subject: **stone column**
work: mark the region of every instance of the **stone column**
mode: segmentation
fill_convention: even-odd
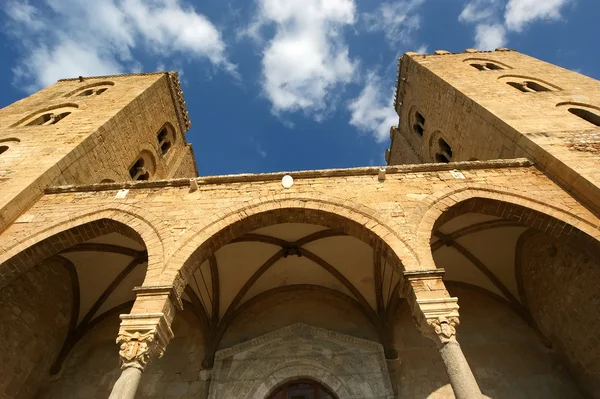
[[[406,286],[405,294],[411,306],[413,315],[418,329],[425,336],[434,340],[444,362],[456,399],[481,399],[482,395],[477,383],[456,338],[456,327],[459,323],[458,302],[457,298],[450,297],[443,283],[442,278],[444,271],[439,269],[429,271],[405,272]]]
[[[139,385],[142,374],[146,366],[151,360],[162,357],[167,345],[173,337],[173,333],[170,327],[175,313],[175,304],[181,305],[179,300],[172,300],[174,296],[172,287],[164,287],[146,287],[134,289],[137,293],[136,301],[130,314],[120,315],[121,323],[117,340],[122,372],[112,389],[109,399],[134,399]],[[151,313],[143,313],[144,310],[158,310],[161,312]]]

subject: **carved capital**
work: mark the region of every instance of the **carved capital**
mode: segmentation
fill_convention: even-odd
[[[151,359],[155,357],[159,358],[163,356],[165,347],[161,347],[155,331],[151,331],[144,333],[137,332],[131,333],[124,331],[118,337],[116,341],[120,348],[119,353],[121,360],[121,369],[132,367],[143,370]]]
[[[427,323],[432,331],[430,331],[434,334],[433,338],[441,344],[444,344],[452,340],[455,340],[456,331],[456,327],[459,323],[459,318],[455,316],[448,317],[444,316],[440,316],[432,319],[427,319]]]
[[[456,327],[459,323],[458,303],[456,298],[437,298],[429,299],[417,300],[413,312],[418,329],[425,336],[435,341],[438,346],[456,339]]]
[[[118,337],[116,341],[119,346],[119,353],[121,360],[121,368],[124,369],[132,367],[143,370],[149,362],[153,359],[162,357],[167,345],[174,335],[167,320],[163,313],[149,313],[147,314],[133,314],[120,316],[122,320]]]

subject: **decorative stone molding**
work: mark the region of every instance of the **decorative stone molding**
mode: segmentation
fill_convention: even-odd
[[[152,359],[162,357],[167,345],[174,335],[163,313],[155,313],[153,314],[141,314],[121,315],[121,326],[116,342],[119,346],[119,355],[121,359],[121,368],[124,369],[132,367],[143,370]]]
[[[442,345],[450,341],[456,340],[456,327],[459,323],[458,302],[458,298],[437,298],[435,299],[424,299],[416,301],[417,309],[413,309],[413,315],[417,314],[416,318],[417,327],[423,335],[434,340],[438,345]]]
[[[155,338],[155,333],[152,331],[144,333],[143,334],[139,332],[130,333],[126,331],[119,335],[116,341],[118,345],[120,345],[119,355],[121,359],[121,368],[125,369],[130,367],[134,367],[143,370],[152,357],[162,357],[164,353],[164,348],[159,347],[158,342]]]
[[[191,123],[187,109],[186,104],[183,93],[181,89],[181,85],[180,81],[178,77],[178,72],[174,71],[172,72],[168,72],[169,86],[174,106],[175,106],[177,117],[180,127],[182,133],[186,132],[191,128]]]
[[[428,319],[427,322],[433,329],[434,332],[438,339],[443,343],[449,342],[450,340],[454,340],[456,332],[455,326],[459,324],[459,320],[458,317],[452,317],[440,316],[436,319]]]
[[[247,342],[217,352],[209,395],[210,399],[225,398],[248,399],[265,397],[283,383],[298,378],[308,378],[319,382],[332,391],[339,399],[354,398],[394,398],[382,346],[374,342],[307,325],[302,323],[297,323],[267,334]]]
[[[412,309],[412,313],[417,327],[422,334],[434,340],[438,345],[442,345],[450,341],[455,340],[456,331],[456,327],[459,323],[458,302],[458,298],[450,297],[442,280],[444,273],[444,269],[433,269],[435,270],[413,271],[404,272],[405,282],[404,291],[404,295],[407,299]]]

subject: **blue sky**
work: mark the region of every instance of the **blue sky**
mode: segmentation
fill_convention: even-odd
[[[392,105],[397,58],[407,51],[432,52],[438,48],[456,52],[469,48],[489,49],[508,47],[599,79],[600,1],[593,0],[219,0],[1,0],[0,106],[5,106],[58,79],[68,77],[178,69],[193,125],[186,138],[194,145],[200,175],[382,165],[390,126],[398,123]]]

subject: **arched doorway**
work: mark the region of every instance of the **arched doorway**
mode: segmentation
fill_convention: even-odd
[[[307,379],[298,379],[300,380],[295,380],[285,383],[277,388],[274,392],[269,395],[266,399],[337,399],[334,394],[321,384],[313,380]]]

